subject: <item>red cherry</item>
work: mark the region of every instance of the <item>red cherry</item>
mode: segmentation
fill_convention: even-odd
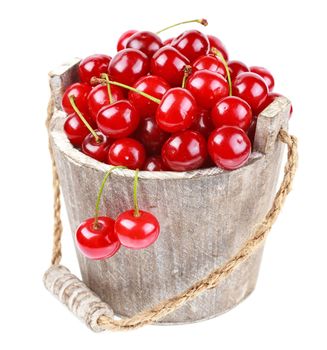
[[[192,67],[194,71],[201,70],[209,70],[220,74],[224,76],[225,78],[227,75],[226,70],[224,64],[218,57],[211,55],[200,56],[193,64]]]
[[[213,130],[214,126],[211,118],[210,111],[203,109],[201,109],[198,114],[191,127],[190,126],[190,130],[195,131],[200,133],[207,139]]]
[[[142,91],[154,97],[161,99],[163,96],[170,88],[169,84],[162,78],[154,75],[150,75],[141,78],[135,83],[133,87],[140,91]],[[131,91],[129,93],[129,99],[136,109],[137,109],[141,116],[147,116],[154,115],[158,107],[158,104],[146,98],[135,92]]]
[[[251,107],[255,116],[260,110],[261,106],[267,98],[268,94],[268,89],[267,85],[262,77],[256,74],[251,72],[242,73],[237,76],[233,83],[233,94],[241,98],[247,102]]]
[[[256,129],[257,119],[258,118],[254,117],[251,122],[250,126],[247,131],[247,134],[250,140],[251,144],[252,145],[253,145],[255,136]]]
[[[208,54],[210,47],[209,41],[207,36],[199,31],[195,30],[188,30],[181,34],[172,41],[171,45],[178,50],[192,62],[193,62],[200,56]]]
[[[165,165],[169,169],[176,171],[187,171],[199,168],[201,167],[205,160],[207,155],[207,150],[206,141],[204,137],[199,133],[194,131],[186,130],[187,131],[180,132],[170,137],[165,143],[162,148],[162,158]]]
[[[89,131],[80,118],[74,113],[70,114],[72,115],[69,115],[64,124],[64,130],[67,137],[72,144],[77,147],[80,147],[84,139],[89,133]]]
[[[164,95],[158,107],[156,114],[156,119],[157,123],[162,130],[173,133],[174,132],[185,130],[191,126],[196,117],[198,109],[196,102],[193,96],[190,92],[185,89],[181,88],[172,88]]]
[[[112,59],[109,65],[108,72],[111,79],[128,85],[132,85],[141,77],[147,74],[149,70],[149,60],[147,56],[142,52],[138,50],[129,48],[118,52]]]
[[[228,62],[228,66],[230,71],[231,79],[233,80],[241,73],[249,72],[249,69],[243,62],[235,60],[234,61],[230,61]]]
[[[272,91],[274,87],[275,84],[273,76],[266,68],[257,66],[252,66],[251,68],[250,66],[250,71],[257,74],[262,77],[265,81],[268,87],[269,91]]]
[[[68,114],[74,113],[74,110],[69,100],[70,96],[73,96],[76,104],[78,108],[82,113],[88,113],[87,97],[90,92],[92,88],[89,85],[81,83],[75,83],[69,86],[68,86],[62,98],[62,106],[64,111]]]
[[[128,39],[128,40],[126,44],[126,48],[131,48],[139,50],[146,54],[149,58],[151,58],[155,52],[159,50],[163,45],[162,41],[158,35],[152,32],[146,31],[140,31],[135,33]]]
[[[163,46],[167,46],[171,44],[171,42],[175,39],[173,38],[169,38],[167,39],[163,42]]]
[[[106,55],[100,54],[94,54],[96,55],[89,56],[81,61],[79,65],[79,75],[81,80],[85,83],[90,84],[90,81],[93,76],[100,78],[101,73],[107,73],[108,68],[111,57]]]
[[[83,153],[101,162],[107,162],[108,154],[109,149],[111,145],[111,143],[107,136],[106,136],[98,130],[94,130],[98,136],[98,142],[95,138],[91,133],[88,134],[83,141],[82,145],[82,149]]]
[[[90,218],[82,222],[77,229],[76,234],[76,243],[79,249],[84,255],[90,259],[96,260],[109,258],[115,254],[119,249],[121,245],[118,239],[117,235],[114,230],[114,220],[108,217],[103,216],[98,218],[98,222],[95,226],[95,218]]]
[[[148,154],[156,154],[160,151],[163,144],[166,140],[168,138],[169,134],[160,129],[154,117],[149,116],[141,119],[141,120],[135,136],[146,148]]]
[[[233,170],[238,168],[242,166],[248,159],[251,152],[251,143],[248,137],[245,132],[241,129],[236,127],[230,126],[224,126],[213,131],[209,138],[208,143],[208,150],[211,157],[215,164],[219,167],[229,170]]]
[[[194,97],[198,105],[205,109],[211,109],[217,101],[229,94],[229,88],[227,80],[221,75],[217,73],[207,70],[201,70],[193,73],[188,79],[186,85],[186,89],[190,91]]]
[[[211,112],[212,120],[216,128],[223,126],[235,126],[240,128],[246,131],[249,127],[251,123],[252,119],[252,111],[250,105],[245,101],[238,97],[234,96],[229,96],[222,99],[216,103]]]
[[[120,36],[120,37],[117,43],[117,51],[120,51],[126,48],[126,45],[130,37],[138,31],[136,30],[129,30],[125,32]]]
[[[135,217],[134,210],[130,210],[124,212],[120,214],[116,220],[114,228],[117,235],[122,245],[128,248],[137,250],[146,248],[152,244],[156,241],[159,235],[160,231],[160,226],[158,221],[155,216],[148,212],[141,210],[139,211],[139,215]]]
[[[212,35],[207,35],[210,44],[210,48],[216,48],[223,56],[226,61],[228,61],[228,53],[224,45],[221,40],[216,37]]]
[[[147,158],[143,167],[143,170],[148,171],[160,171],[164,170],[164,165],[161,157],[159,156],[152,156]]]
[[[259,114],[265,109],[278,97],[284,97],[284,96],[278,93],[273,92],[269,92],[268,96],[264,102],[260,107],[260,111],[259,109],[258,114]],[[290,109],[289,117],[291,117],[291,116],[293,112],[293,108],[291,104]]]
[[[111,137],[116,139],[125,137],[130,135],[137,129],[140,119],[139,113],[135,108],[129,101],[125,100],[121,100],[109,105],[107,105],[101,108],[98,113],[96,118],[98,127],[103,134]]]
[[[139,142],[133,139],[129,138],[121,138],[123,139],[116,140],[111,146],[109,150],[108,157],[109,164],[116,165],[120,165],[128,167],[130,169],[141,169],[145,161],[146,154],[143,145]]]
[[[96,117],[99,111],[103,106],[108,105],[110,104],[107,86],[103,86],[99,84],[92,89],[87,98],[89,112],[92,117],[94,121],[96,121]],[[111,93],[113,101],[117,101],[125,99],[125,93],[123,89],[119,87],[112,85],[111,84],[110,90],[111,88]]]
[[[166,82],[172,86],[181,86],[183,80],[184,72],[184,67],[190,64],[189,60],[177,50],[170,46],[164,46],[156,52],[153,56],[151,60],[151,74],[162,77]]]

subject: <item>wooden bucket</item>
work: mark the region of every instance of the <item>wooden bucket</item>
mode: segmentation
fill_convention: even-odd
[[[157,242],[145,250],[133,251],[122,247],[114,257],[100,261],[88,260],[76,249],[83,282],[104,301],[110,305],[116,315],[129,317],[183,291],[218,266],[223,264],[240,249],[270,208],[275,193],[283,152],[283,145],[277,141],[277,135],[281,127],[287,129],[290,102],[285,98],[279,98],[259,115],[258,119],[253,152],[247,164],[236,171],[224,171],[218,168],[203,169],[187,172],[139,172],[139,208],[153,212],[161,224],[161,232]],[[50,72],[50,84],[55,103],[55,110],[50,126],[50,138],[73,235],[80,222],[93,215],[98,190],[105,173],[110,167],[83,154],[72,146],[63,132],[63,126],[66,115],[61,109],[61,97],[66,87],[77,80],[77,67],[79,59]],[[194,322],[214,317],[231,309],[248,296],[255,287],[263,248],[263,244],[255,253],[235,270],[216,288],[209,290],[158,322],[167,324]],[[101,213],[115,218],[123,211],[133,207],[132,194],[134,171],[126,170],[115,170],[106,186],[102,202]]]

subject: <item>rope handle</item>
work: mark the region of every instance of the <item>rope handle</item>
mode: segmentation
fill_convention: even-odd
[[[112,313],[108,311],[111,308],[97,297],[103,309],[103,305],[107,306],[106,312],[96,314],[95,326],[91,327],[94,330],[128,330],[138,328],[155,322],[169,314],[208,290],[217,287],[222,280],[229,275],[254,252],[265,239],[272,226],[276,220],[281,210],[285,200],[291,189],[292,184],[297,167],[298,158],[297,145],[297,138],[288,134],[285,130],[281,129],[278,134],[278,139],[288,146],[287,161],[284,170],[284,175],[279,189],[276,194],[270,209],[261,223],[257,227],[254,233],[251,237],[237,253],[222,266],[219,267],[183,292],[170,299],[164,301],[152,308],[138,313],[130,318],[121,319],[117,320]],[[67,276],[67,269],[59,265],[61,260],[61,239],[62,231],[60,193],[60,184],[55,162],[49,138],[49,149],[52,161],[52,165],[54,196],[54,220],[53,247],[51,263],[52,267],[65,272]],[[53,101],[51,98],[48,108],[48,115],[46,123],[48,130],[54,107]],[[75,277],[68,277],[71,279]]]

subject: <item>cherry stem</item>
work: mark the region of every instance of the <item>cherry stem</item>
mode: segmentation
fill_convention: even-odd
[[[208,21],[207,20],[202,18],[203,19],[198,19],[185,21],[169,26],[160,30],[155,33],[158,34],[159,34],[167,30],[172,28],[183,24],[194,23],[199,23],[203,25],[203,26],[207,26],[208,25]]]
[[[106,80],[108,92],[109,102],[111,105],[114,102],[113,99],[111,91],[111,87],[109,83],[110,81],[108,75],[109,74],[103,73],[101,74],[101,78],[102,78]]]
[[[105,79],[101,79],[94,77],[92,77],[91,81],[92,85],[93,83],[97,83],[108,84],[118,86],[129,90],[139,94],[144,97],[158,104],[160,104],[161,100],[146,93],[142,91],[136,89],[127,85],[114,81],[106,81]]]
[[[185,65],[183,71],[184,69],[184,74],[182,82],[182,88],[185,88],[186,83],[187,79],[192,72],[192,67],[189,65]]]
[[[124,169],[127,167],[123,166],[114,166],[106,173],[104,177],[98,193],[95,209],[94,224],[93,226],[96,230],[98,227],[98,223],[99,211],[100,203],[101,199],[105,184],[106,184],[107,180],[112,172],[116,169]]]
[[[224,57],[220,51],[214,47],[212,47],[211,50],[216,56],[218,56],[224,65],[226,71],[227,79],[229,87],[229,95],[232,96],[232,85],[230,73],[227,62],[226,61]]]
[[[78,108],[75,102],[75,100],[74,96],[71,95],[69,98],[70,103],[75,112],[82,121],[87,128],[93,136],[98,144],[100,142],[100,138],[99,137],[94,130],[87,121],[82,114]]]
[[[134,183],[133,187],[133,191],[134,209],[134,215],[135,217],[139,217],[140,215],[139,211],[137,195],[138,181],[139,169],[136,169],[135,172]]]

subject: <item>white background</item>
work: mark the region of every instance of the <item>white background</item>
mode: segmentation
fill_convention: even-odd
[[[59,349],[71,346],[75,349],[132,349],[203,349],[207,347],[223,349],[285,349],[327,349],[326,316],[327,311],[326,262],[326,147],[327,143],[326,120],[326,23],[324,1],[223,1],[114,1],[32,1],[11,1],[0,4],[1,62],[0,66],[1,112],[0,122],[1,178],[1,240],[0,266],[1,272],[0,349]],[[152,326],[129,333],[92,333],[45,290],[42,284],[42,275],[49,263],[51,248],[52,216],[52,200],[50,168],[44,124],[48,96],[47,73],[51,68],[75,56],[81,57],[95,53],[114,54],[116,41],[121,32],[132,28],[155,31],[178,21],[202,17],[209,19],[209,26],[202,30],[216,35],[224,41],[232,59],[239,59],[250,65],[263,65],[273,72],[276,82],[275,91],[284,94],[292,100],[294,108],[290,131],[299,137],[300,153],[300,164],[292,192],[267,242],[259,279],[255,292],[241,305],[219,318],[191,325],[170,327]],[[78,268],[66,218],[63,245],[63,263],[78,274]],[[164,38],[191,27],[185,26],[165,34]]]

